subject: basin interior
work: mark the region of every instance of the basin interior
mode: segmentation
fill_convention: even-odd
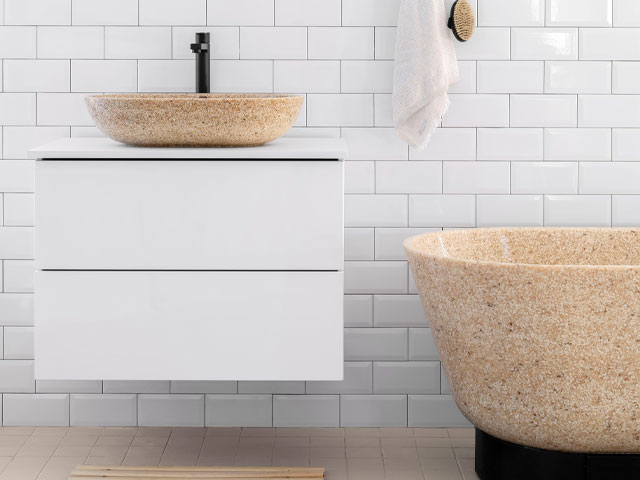
[[[501,229],[467,230],[451,231],[414,237],[405,242],[405,246],[415,253],[429,256],[449,258],[463,261],[537,265],[626,266],[640,266],[640,229],[595,229],[583,228],[575,229],[561,228],[553,229],[529,228],[523,229],[505,228]]]

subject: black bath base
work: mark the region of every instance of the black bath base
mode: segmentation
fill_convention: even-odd
[[[476,472],[481,480],[613,480],[640,479],[640,455],[636,454],[588,454],[556,452],[521,446],[501,440],[476,429],[476,453],[475,466]]]

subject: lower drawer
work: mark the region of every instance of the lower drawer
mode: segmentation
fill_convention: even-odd
[[[174,380],[342,380],[343,374],[343,272],[192,272],[40,271],[36,273],[35,374],[37,379]]]

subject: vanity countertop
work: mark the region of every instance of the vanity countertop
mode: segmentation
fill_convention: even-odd
[[[148,148],[128,146],[106,138],[63,138],[30,150],[29,155],[32,159],[181,159],[187,160],[192,159],[275,159],[318,160],[323,159],[344,161],[347,157],[347,146],[344,140],[337,138],[292,138],[286,137],[259,147],[239,148]]]

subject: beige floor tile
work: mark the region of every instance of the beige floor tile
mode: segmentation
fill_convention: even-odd
[[[345,428],[310,428],[310,437],[345,437]]]
[[[97,441],[99,437],[98,435],[69,435],[64,437],[60,443],[60,446],[94,446]]]
[[[71,471],[78,465],[83,463],[85,459],[84,457],[54,457],[49,460],[42,470],[36,480],[68,480]]]
[[[418,451],[416,447],[382,447],[383,458],[398,459],[418,459]]]
[[[346,447],[380,447],[381,443],[380,438],[376,437],[345,437]]]
[[[100,435],[103,436],[133,436],[137,434],[140,428],[136,427],[105,427],[102,431]]]
[[[117,436],[100,436],[94,445],[97,447],[100,446],[123,446],[127,447],[132,444],[134,437],[132,436]]]
[[[216,466],[220,467],[229,466],[233,466],[235,461],[235,455],[231,456],[232,457],[225,456],[199,457],[198,461],[198,465],[203,466]]]
[[[138,456],[132,457],[126,456],[122,462],[122,465],[131,466],[154,466],[158,465],[161,457],[159,456],[148,456],[150,457]]]
[[[457,458],[462,459],[468,459],[475,458],[475,448],[469,447],[455,447],[454,449],[455,455]]]
[[[453,448],[449,447],[418,447],[418,454],[420,458],[431,459],[442,459],[455,458],[454,452]]]
[[[35,431],[35,427],[0,427],[0,436],[11,436],[15,435],[22,436],[29,436]]]
[[[206,436],[212,436],[216,437],[225,436],[240,436],[242,428],[236,428],[214,427],[208,427],[206,432]]]
[[[310,453],[310,447],[273,447],[273,456],[284,457],[298,458],[303,457],[309,457]]]
[[[0,473],[2,473],[6,467],[13,459],[12,457],[0,457]]]
[[[19,450],[16,455],[16,458],[25,457],[51,457],[57,448],[57,445],[30,445],[24,444]]]
[[[276,428],[242,428],[241,432],[241,436],[275,436]]]
[[[422,461],[422,467],[424,476],[426,480],[463,480],[462,474],[455,460],[449,459],[437,459],[426,459]]]
[[[201,437],[205,437],[207,429],[203,427],[173,427],[171,435],[174,436]]]
[[[92,449],[92,445],[80,446],[61,446],[63,445],[57,447],[53,454],[53,457],[81,457],[83,461],[88,457]]]
[[[391,438],[381,438],[380,440],[382,448],[389,447],[416,447],[416,442],[414,437],[395,437]]]
[[[385,474],[387,480],[424,480],[421,464],[418,460],[408,460],[404,459],[400,460],[395,459],[385,460],[384,463]]]
[[[384,466],[381,459],[348,459],[347,464],[348,480],[385,480]]]
[[[129,445],[133,446],[137,446],[156,447],[163,447],[167,445],[169,437],[147,436],[135,436]],[[115,438],[122,438],[120,437],[112,437]]]
[[[274,447],[310,447],[310,441],[309,437],[276,437],[273,442]],[[312,440],[323,440],[327,438],[330,440],[342,440],[329,437],[319,437]],[[323,444],[318,445],[316,444],[312,446],[326,446]]]
[[[36,427],[32,434],[34,436],[39,436],[43,435],[47,436],[54,435],[66,435],[71,427]]]
[[[271,464],[271,466],[282,467],[304,467],[309,466],[309,458],[307,457],[294,458],[282,457],[273,457]]]
[[[448,437],[419,437],[415,438],[417,447],[452,447],[452,440],[468,440],[464,438],[457,439],[452,439]]]
[[[376,428],[345,428],[345,437],[380,437],[381,435],[380,429]]]
[[[449,428],[451,429],[447,429],[449,436],[453,438],[456,437],[475,437],[475,429],[473,428]]]
[[[126,456],[129,457],[151,457],[158,456],[158,462],[160,458],[164,452],[165,448],[162,446],[133,446],[128,449]]]
[[[475,437],[452,437],[448,440],[450,440],[452,446],[457,447],[474,447],[475,445]]]
[[[70,427],[67,433],[66,437],[75,436],[100,436],[105,429],[105,427]]]
[[[225,437],[210,437],[206,436],[203,442],[202,448],[225,447],[235,447],[239,445],[239,441],[241,437],[235,437],[231,436]]]
[[[282,437],[307,437],[311,436],[312,428],[298,428],[280,427],[276,427],[275,430],[275,435]]]
[[[413,437],[414,433],[412,429],[406,428],[380,428],[380,432],[382,437]]]
[[[116,457],[120,456],[124,457],[129,447],[128,446],[114,445],[106,445],[102,446],[96,445],[91,450],[89,456],[92,457],[106,457],[111,456]]]
[[[325,469],[325,480],[347,480],[347,464],[345,459],[339,459],[332,458],[328,459],[318,459],[314,461],[310,461],[310,467],[321,467]]]
[[[347,458],[382,458],[382,451],[380,447],[346,447],[346,454]]]
[[[35,480],[38,476],[49,459],[46,457],[24,457],[13,459],[6,467],[0,476],[0,480]]]
[[[345,458],[345,451],[344,447],[310,447],[310,458]]]
[[[309,437],[309,445],[313,447],[340,447],[344,448],[345,444],[345,437]]]
[[[415,438],[416,437],[449,437],[449,434],[446,428],[413,428]]]
[[[120,455],[114,455],[94,456],[90,456],[85,460],[84,464],[89,465],[120,465],[124,459],[125,455],[124,454]]]
[[[167,437],[171,435],[173,429],[170,427],[138,427],[134,433],[135,435],[140,436],[156,436],[154,437],[163,436],[167,436]]]
[[[258,436],[254,437],[240,437],[238,447],[255,446],[268,446],[272,447],[274,445],[276,437],[263,437]],[[307,436],[302,438],[308,438]]]
[[[59,445],[64,438],[65,438],[63,434],[42,435],[35,435],[31,436],[25,441],[24,446],[55,446]]]

